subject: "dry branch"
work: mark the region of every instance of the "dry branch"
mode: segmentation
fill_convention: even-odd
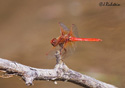
[[[21,77],[25,81],[26,85],[32,85],[34,80],[42,80],[59,81],[65,81],[74,83],[86,88],[118,88],[114,86],[97,80],[93,78],[82,74],[73,70],[68,68],[65,63],[61,60],[61,57],[58,51],[55,56],[56,56],[56,60],[57,62],[54,69],[40,69],[31,67],[17,63],[18,62],[11,61],[4,59],[0,58],[0,69],[1,71],[5,71],[8,75],[17,75]]]

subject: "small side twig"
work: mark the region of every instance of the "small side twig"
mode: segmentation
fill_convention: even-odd
[[[114,86],[100,81],[93,78],[80,73],[68,68],[66,64],[62,61],[61,56],[59,51],[57,51],[55,55],[56,56],[56,60],[57,62],[54,69],[42,69],[34,68],[29,66],[23,65],[13,61],[11,61],[4,59],[0,58],[0,70],[5,72],[9,75],[11,75],[11,74],[20,76],[25,81],[26,85],[32,85],[34,80],[42,80],[59,81],[64,81],[71,82],[86,88],[118,88]]]

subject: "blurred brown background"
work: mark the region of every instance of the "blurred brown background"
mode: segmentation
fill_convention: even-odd
[[[121,6],[108,6],[100,7],[99,4],[100,0],[88,1],[90,0],[4,0],[0,2],[0,57],[34,67],[48,69],[53,69],[55,64],[55,59],[47,59],[45,53],[51,48],[50,41],[51,39],[60,35],[59,27],[58,22],[62,22],[69,27],[73,24],[76,24],[78,28],[79,34],[81,37],[96,38],[100,38],[104,41],[100,42],[80,42],[76,45],[78,46],[75,53],[69,57],[64,60],[67,65],[72,69],[90,76],[105,82],[112,84],[121,88],[125,88],[125,48],[125,39],[124,41],[125,33],[125,2],[122,0],[113,0],[111,2],[116,2],[121,4]],[[34,81],[35,85],[30,87],[31,88],[71,88],[82,88],[74,84],[66,82],[58,82],[57,86],[53,82],[39,81]],[[11,77],[13,78],[6,79],[0,78],[0,88],[27,88],[24,82],[18,77]],[[101,0],[104,2],[105,0]]]

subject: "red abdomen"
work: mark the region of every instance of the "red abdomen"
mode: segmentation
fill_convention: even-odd
[[[72,37],[71,36],[70,41],[103,41],[101,39],[95,38],[80,38]]]

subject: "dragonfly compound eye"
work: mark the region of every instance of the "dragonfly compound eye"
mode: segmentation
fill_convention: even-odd
[[[55,38],[53,38],[50,43],[54,46],[56,46],[57,42],[57,39]]]

